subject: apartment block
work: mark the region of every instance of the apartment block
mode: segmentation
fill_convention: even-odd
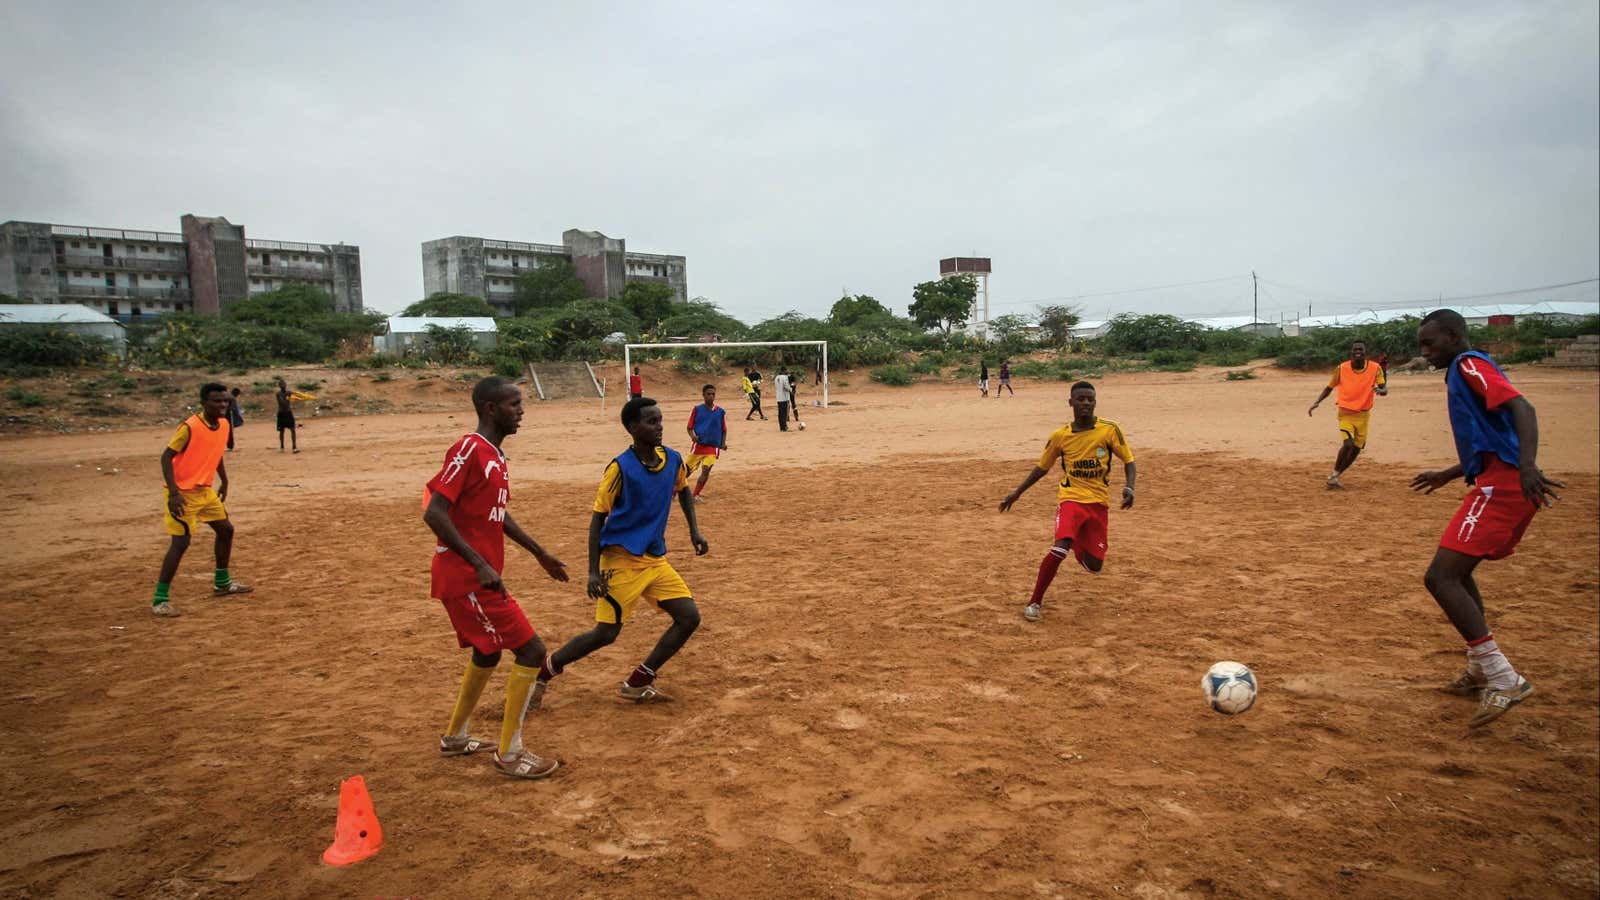
[[[485,297],[501,314],[510,314],[517,279],[527,272],[557,260],[569,261],[592,297],[617,298],[629,282],[648,282],[669,285],[679,303],[687,299],[686,256],[629,252],[623,238],[612,238],[596,231],[570,229],[564,232],[562,244],[530,243],[458,236],[424,242],[421,247],[425,296],[443,292]]]
[[[359,247],[342,244],[323,244],[247,239],[243,225],[233,225],[226,218],[183,215],[178,233],[12,221],[0,223],[0,291],[34,303],[75,303],[99,310],[125,322],[181,310],[216,315],[231,302],[293,282],[310,283],[330,293],[338,311],[361,311],[362,303]]]

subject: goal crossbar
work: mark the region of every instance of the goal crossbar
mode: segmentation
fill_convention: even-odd
[[[681,343],[671,342],[629,343],[624,345],[624,374],[631,372],[631,354],[634,349],[653,349],[662,350],[705,348],[777,347],[790,346],[810,346],[819,347],[821,351],[822,371],[821,385],[822,389],[822,405],[825,409],[829,404],[828,350],[827,341],[768,341],[764,342],[687,342]]]

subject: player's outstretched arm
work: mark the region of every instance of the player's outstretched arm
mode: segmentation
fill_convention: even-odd
[[[443,545],[458,554],[473,567],[482,587],[487,590],[503,592],[504,588],[500,575],[466,542],[449,518],[450,500],[439,493],[434,493],[423,515],[424,521]]]
[[[1130,509],[1134,504],[1135,493],[1136,471],[1135,462],[1126,462],[1124,467],[1125,483],[1123,491],[1123,498],[1120,509]]]
[[[678,490],[678,499],[690,531],[691,542],[697,555],[705,555],[709,549],[708,543],[699,531],[695,509],[694,499],[691,490],[686,486]]]
[[[1538,427],[1535,409],[1525,398],[1518,396],[1507,401],[1504,405],[1511,413],[1520,448],[1520,476],[1522,492],[1527,499],[1537,507],[1549,507],[1559,497],[1551,487],[1565,487],[1564,483],[1546,478],[1536,465],[1538,445]]]
[[[608,589],[606,578],[600,568],[600,537],[602,528],[608,516],[608,513],[592,512],[588,544],[588,565],[587,594],[592,598],[598,599],[604,596]]]
[[[1308,409],[1308,417],[1313,415],[1314,412],[1320,405],[1331,393],[1333,389],[1332,386],[1325,386],[1318,397]]]
[[[532,554],[551,578],[558,581],[565,582],[569,580],[565,565],[557,558],[547,552],[516,522],[508,511],[503,522],[505,534]]]
[[[1463,475],[1462,467],[1458,464],[1444,470],[1428,471],[1420,473],[1413,478],[1410,486],[1414,491],[1420,490],[1425,494],[1429,494]]]
[[[1008,511],[1015,502],[1034,484],[1047,473],[1045,469],[1035,466],[1029,474],[1019,486],[1000,502],[999,511],[1004,512]]]

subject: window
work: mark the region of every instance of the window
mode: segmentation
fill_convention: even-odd
[[[261,279],[257,278],[251,278],[250,281],[252,285],[261,285]]]
[[[80,249],[80,242],[76,241],[72,241],[70,244],[71,248],[76,249]]]
[[[50,275],[50,270],[47,266],[39,270],[39,275]]]
[[[148,253],[150,249],[148,246],[140,246],[138,250],[142,253]]]

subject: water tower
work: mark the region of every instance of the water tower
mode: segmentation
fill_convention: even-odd
[[[966,334],[988,340],[989,310],[989,279],[992,269],[990,258],[970,257],[953,257],[940,260],[940,279],[969,274],[976,279],[978,288],[966,329]]]

